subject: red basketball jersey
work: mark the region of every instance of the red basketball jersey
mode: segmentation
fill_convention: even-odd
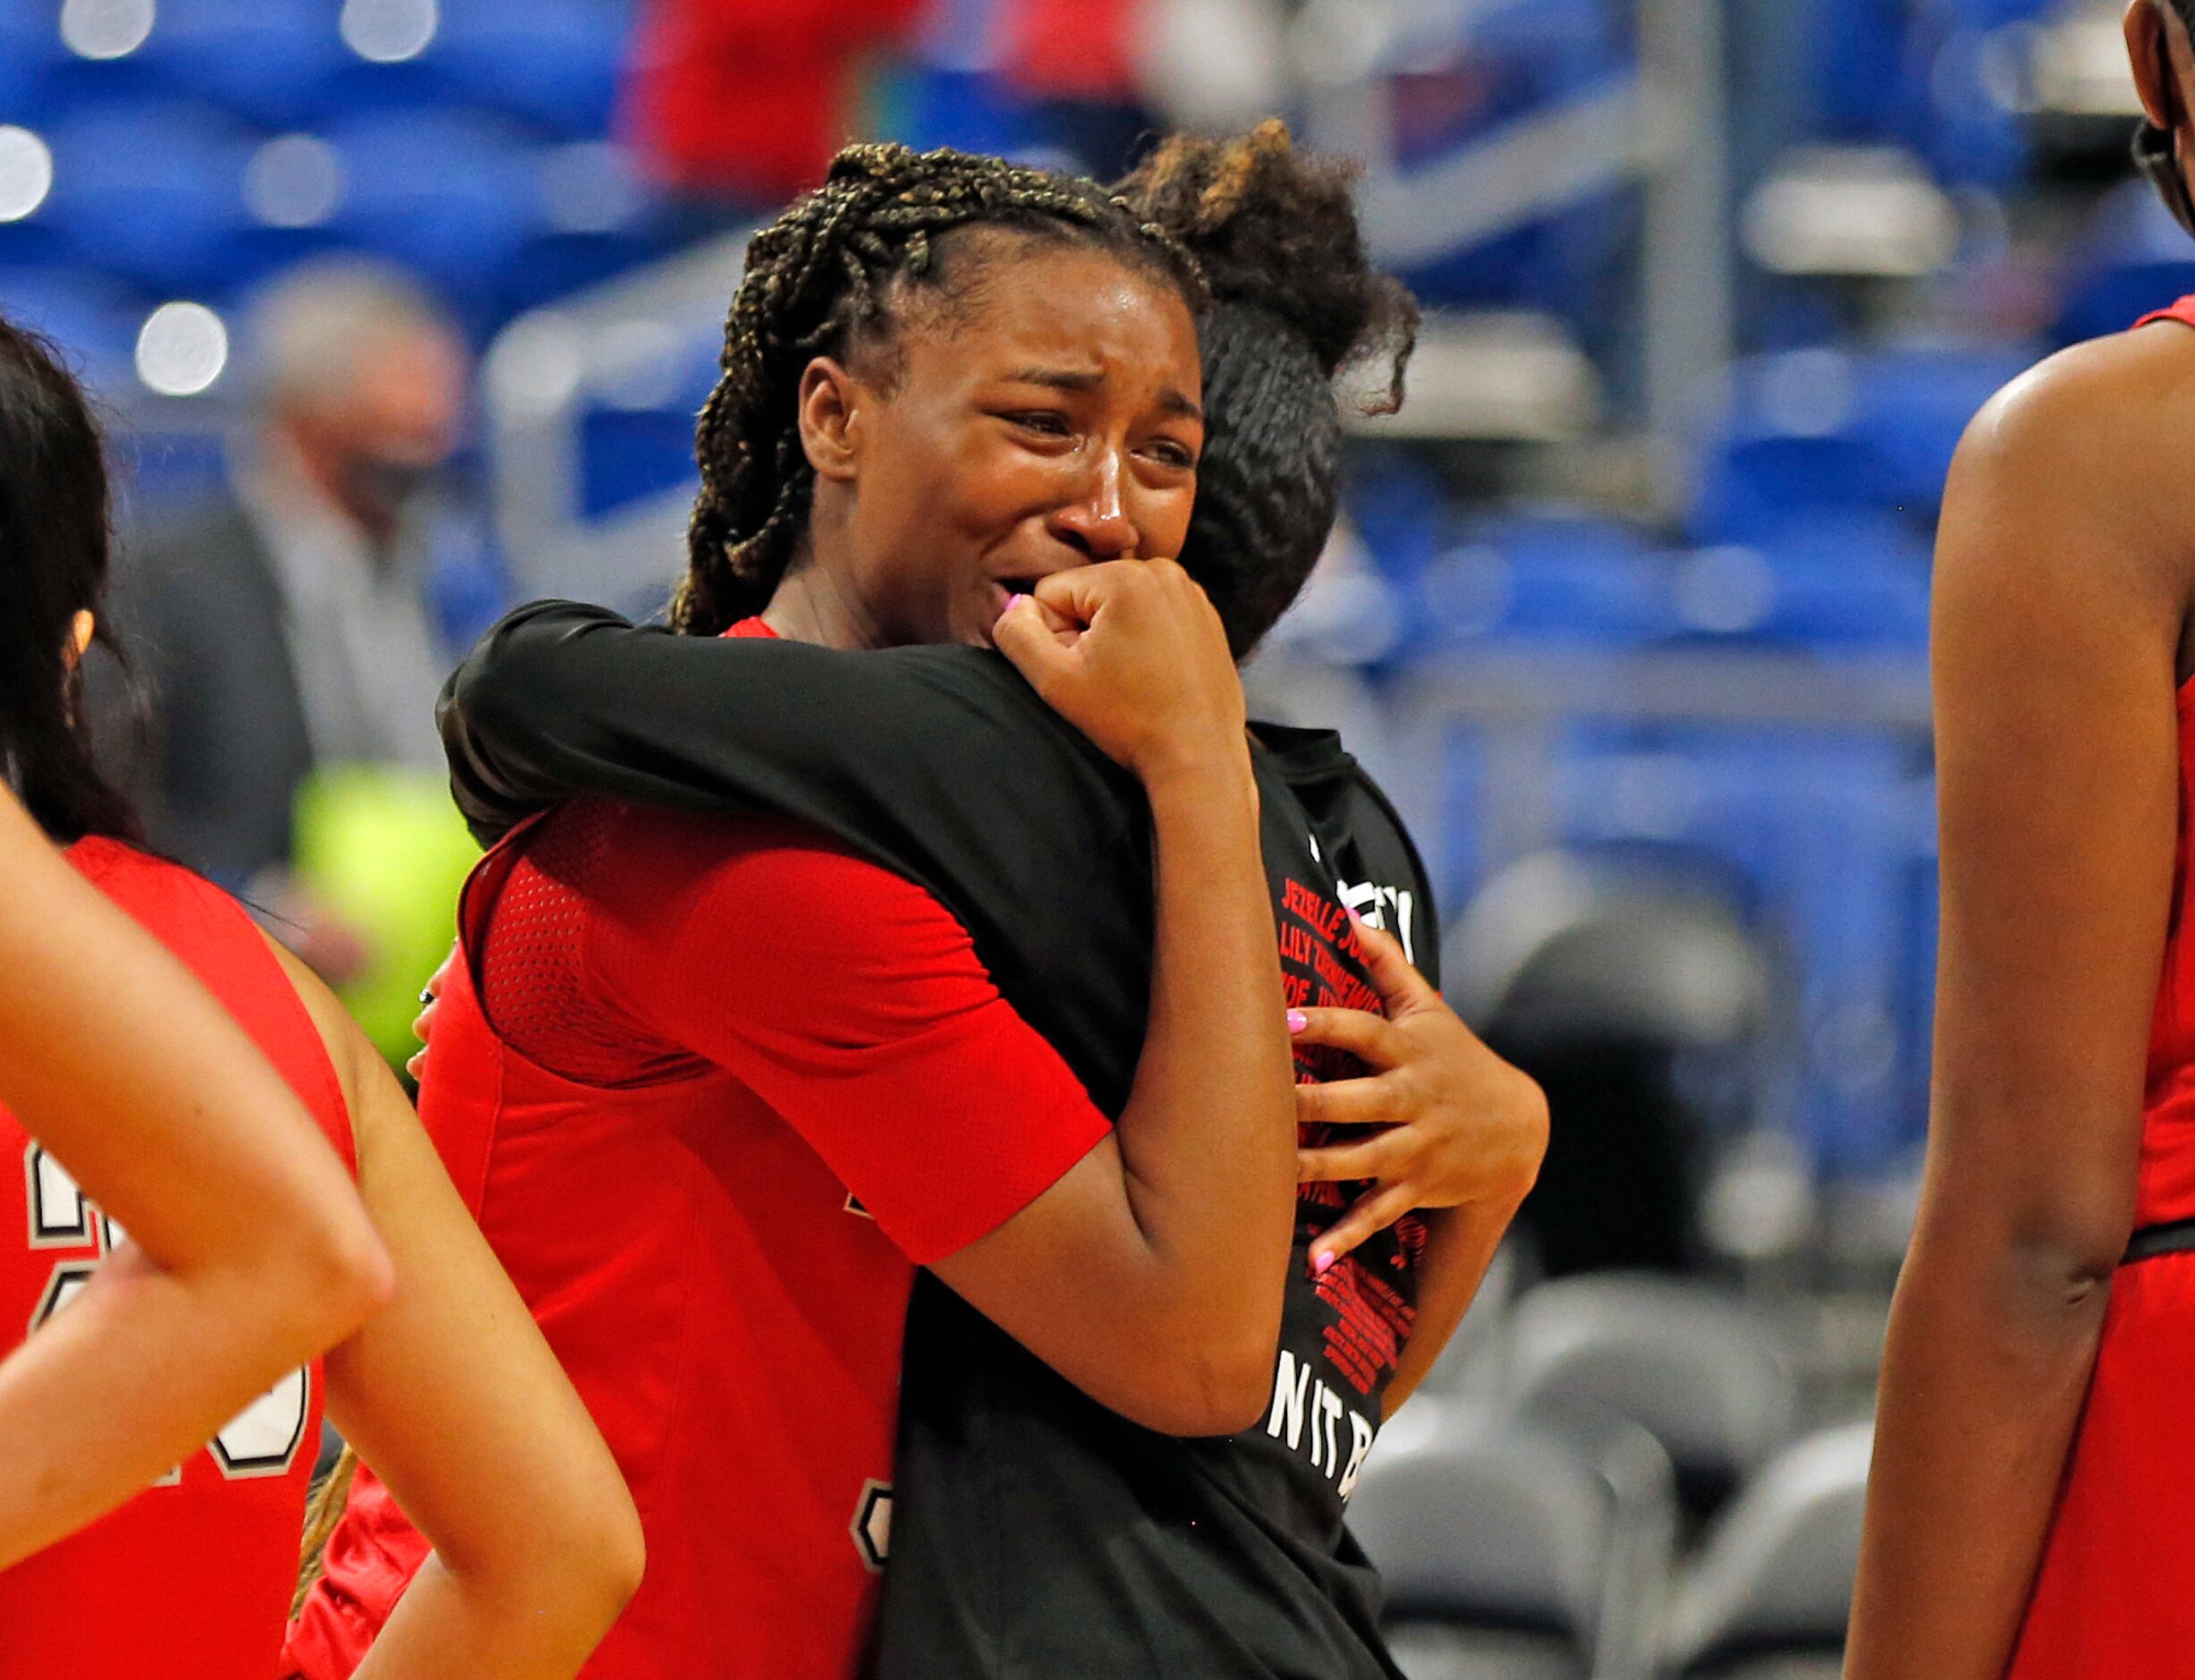
[[[319,1437],[321,1378],[318,1362],[284,1379],[160,1482],[90,1527],[0,1574],[0,1680],[263,1680],[275,1672],[297,1567],[303,1512]],[[184,869],[96,837],[72,847],[70,859],[89,879],[169,948],[234,1016],[311,1113],[346,1164],[355,1167],[346,1104],[314,1022],[257,929],[232,898]],[[66,1305],[123,1235],[4,1108],[0,1115],[0,1351]]]

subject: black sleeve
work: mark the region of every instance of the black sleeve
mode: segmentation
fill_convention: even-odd
[[[928,889],[962,921],[1006,997],[1062,1053],[1109,1113],[1126,1097],[1148,1003],[1153,919],[1148,810],[1140,785],[1042,703],[998,654],[950,646],[850,653],[793,641],[686,637],[635,626],[597,607],[548,601],[516,610],[488,632],[447,683],[438,712],[456,799],[478,836],[489,842],[538,808],[579,794],[802,821]]]

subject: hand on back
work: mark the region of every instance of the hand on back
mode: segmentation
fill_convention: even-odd
[[[1220,619],[1199,585],[1172,559],[1125,559],[1083,566],[1049,575],[1001,615],[992,632],[995,642],[1044,700],[1110,757],[1147,782],[1174,772],[1235,763],[1247,755],[1244,699]]]
[[[1414,1209],[1496,1202],[1513,1209],[1534,1183],[1548,1141],[1547,1105],[1536,1082],[1488,1049],[1413,968],[1393,937],[1360,921],[1356,929],[1386,1013],[1326,1008],[1302,1009],[1294,1041],[1346,1049],[1368,1066],[1367,1076],[1297,1087],[1299,1122],[1372,1129],[1351,1141],[1298,1151],[1301,1182],[1370,1182],[1363,1196],[1313,1244],[1313,1263],[1319,1270]]]

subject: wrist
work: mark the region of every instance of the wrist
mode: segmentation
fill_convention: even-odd
[[[1154,806],[1163,801],[1205,801],[1237,793],[1253,794],[1255,786],[1246,735],[1238,734],[1228,739],[1165,746],[1140,760],[1134,768]]]

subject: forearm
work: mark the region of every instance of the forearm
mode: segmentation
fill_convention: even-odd
[[[1156,843],[1156,940],[1148,1031],[1131,1097],[1117,1123],[1131,1210],[1168,1298],[1224,1331],[1276,1330],[1292,1227],[1295,1184],[1293,1077],[1275,936],[1259,839],[1256,788],[1245,753],[1211,769],[1154,781],[1150,790]]]
[[[2109,1285],[2043,1256],[1918,1239],[1896,1293],[1886,1349],[1867,1518],[1845,1674],[1849,1680],[2000,1680],[2017,1634],[2095,1358]]]
[[[301,1274],[351,1281],[351,1301],[335,1303],[326,1345],[359,1323],[371,1307],[360,1297],[386,1289],[386,1262],[343,1167],[293,1093],[234,1021],[174,957],[66,864],[11,806],[0,807],[0,854],[10,865],[10,891],[0,895],[0,1099],[159,1268],[176,1273],[288,1259]]]
[[[199,1450],[253,1397],[309,1358],[328,1336],[326,1309],[311,1282],[275,1263],[170,1275],[127,1247],[107,1260],[81,1294],[0,1366],[0,1568],[5,1568],[126,1501]]]
[[[1385,1393],[1384,1417],[1390,1417],[1410,1397],[1433,1367],[1472,1302],[1519,1204],[1504,1201],[1421,1211],[1428,1236],[1419,1269],[1417,1310],[1411,1331]]]
[[[355,1675],[355,1680],[443,1680],[460,1674],[470,1680],[567,1680],[585,1663],[615,1620],[623,1601],[588,1597],[563,1580],[471,1579],[447,1567],[438,1555],[429,1554]]]

